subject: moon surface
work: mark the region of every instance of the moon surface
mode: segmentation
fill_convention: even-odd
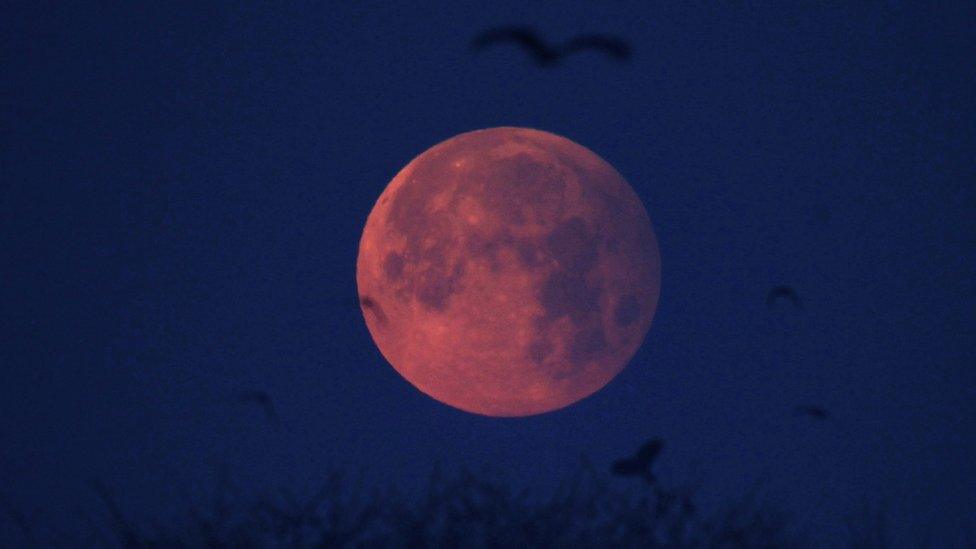
[[[660,286],[660,256],[648,214],[635,192],[615,169],[590,150],[555,134],[527,128],[499,127],[460,134],[428,149],[403,168],[384,190],[369,215],[361,239],[357,264],[357,281],[360,303],[369,332],[383,355],[402,376],[422,392],[443,403],[473,413],[491,416],[527,416],[563,408],[601,389],[623,369],[644,340],[657,305]]]

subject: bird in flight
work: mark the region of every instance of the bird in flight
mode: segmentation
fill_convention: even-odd
[[[537,65],[547,67],[553,66],[569,55],[586,50],[592,50],[603,53],[620,62],[628,60],[631,55],[631,48],[625,41],[609,35],[595,34],[586,34],[577,36],[562,44],[551,44],[544,41],[533,28],[521,26],[491,28],[477,36],[471,43],[471,48],[477,51],[496,44],[513,43],[522,49],[533,58]]]
[[[766,301],[767,307],[773,308],[778,300],[784,299],[789,300],[795,308],[802,308],[802,303],[795,289],[788,286],[776,286],[768,293]]]
[[[654,483],[656,478],[651,471],[653,463],[663,448],[663,441],[658,438],[654,438],[642,445],[634,455],[630,457],[618,460],[612,464],[612,471],[615,475],[627,477],[642,477],[650,484]]]
[[[369,310],[373,313],[380,324],[384,324],[387,322],[387,318],[381,307],[371,298],[367,296],[360,296],[360,305],[365,310]]]
[[[270,396],[267,392],[258,390],[248,391],[239,393],[236,397],[237,402],[243,404],[253,404],[259,406],[263,411],[268,421],[275,424],[279,423],[277,414],[272,400]]]
[[[827,410],[821,406],[811,405],[802,405],[794,408],[794,416],[800,417],[801,416],[807,416],[819,420],[825,420],[829,418],[829,414]]]

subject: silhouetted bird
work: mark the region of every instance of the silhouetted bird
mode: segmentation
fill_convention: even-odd
[[[627,61],[631,55],[631,47],[621,39],[612,36],[595,34],[580,35],[563,44],[555,45],[549,44],[543,41],[535,30],[529,27],[519,26],[493,28],[477,36],[472,42],[471,47],[477,51],[496,44],[511,42],[523,49],[541,66],[553,66],[570,54],[585,50],[592,50],[606,54],[618,61]]]
[[[829,414],[825,408],[814,405],[804,405],[802,406],[798,406],[794,408],[794,416],[808,416],[818,420],[824,420],[829,418]]]
[[[236,399],[239,403],[246,404],[255,404],[261,407],[267,418],[270,422],[278,424],[278,417],[273,402],[269,394],[263,391],[247,391],[238,394]]]
[[[773,307],[778,300],[783,299],[787,299],[797,308],[802,308],[802,303],[797,293],[793,288],[786,286],[777,286],[772,289],[767,296],[766,303],[768,307]]]
[[[384,325],[387,321],[387,317],[381,307],[371,298],[367,296],[360,296],[360,304],[363,309],[372,311],[379,323]]]
[[[656,478],[651,471],[654,461],[663,448],[663,440],[656,438],[650,440],[640,447],[634,456],[616,461],[612,466],[612,470],[613,474],[621,476],[630,477],[638,476],[643,478],[649,483],[655,482]]]

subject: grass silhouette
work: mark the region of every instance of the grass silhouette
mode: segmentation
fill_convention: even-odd
[[[516,492],[487,472],[432,473],[419,496],[407,496],[395,489],[368,490],[336,473],[327,477],[318,491],[303,498],[284,492],[246,497],[228,482],[220,483],[212,501],[203,506],[188,503],[184,518],[166,527],[151,527],[125,515],[107,486],[98,482],[93,486],[103,502],[107,528],[83,545],[113,546],[131,548],[154,547],[620,547],[715,548],[754,547],[783,548],[808,546],[784,514],[756,503],[753,496],[706,515],[694,504],[692,491],[633,481],[614,481],[585,464],[545,497],[535,497],[527,491]],[[37,537],[37,531],[21,523],[21,531]],[[29,546],[39,542],[22,538],[17,545]]]

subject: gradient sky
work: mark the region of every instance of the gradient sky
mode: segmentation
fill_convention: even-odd
[[[796,512],[802,524],[830,539],[862,501],[886,507],[907,545],[927,534],[951,544],[976,517],[976,376],[974,100],[976,96],[976,5],[968,1],[925,6],[901,2],[853,2],[851,6],[761,7],[583,1],[570,3],[500,2],[274,4],[92,7],[33,2],[0,7],[0,497],[51,522],[98,511],[88,479],[103,478],[135,514],[166,514],[183,491],[206,492],[221,468],[253,488],[314,487],[330,468],[358,468],[373,482],[416,483],[435,462],[476,467],[487,463],[521,486],[545,487],[574,468],[583,454],[602,467],[653,435],[667,439],[660,475],[676,482],[700,480],[707,497],[722,499],[760,482],[769,498]],[[565,410],[525,419],[491,419],[457,411],[420,394],[389,366],[372,343],[358,307],[354,272],[359,236],[373,203],[398,170],[429,146],[464,131],[502,125],[533,127],[566,136],[598,153],[621,172],[643,200],[654,225],[662,255],[662,295],[653,326],[630,366],[601,392]],[[507,23],[533,24],[555,41],[579,32],[610,32],[630,40],[636,52],[630,65],[584,53],[553,69],[539,70],[514,48],[499,47],[472,56],[467,44],[480,29]],[[233,403],[232,394],[264,389],[275,398],[282,427],[267,425],[258,410]],[[778,284],[794,285],[805,304],[800,312],[765,308],[766,291]],[[793,405],[823,404],[834,416],[826,423],[790,416]]]

